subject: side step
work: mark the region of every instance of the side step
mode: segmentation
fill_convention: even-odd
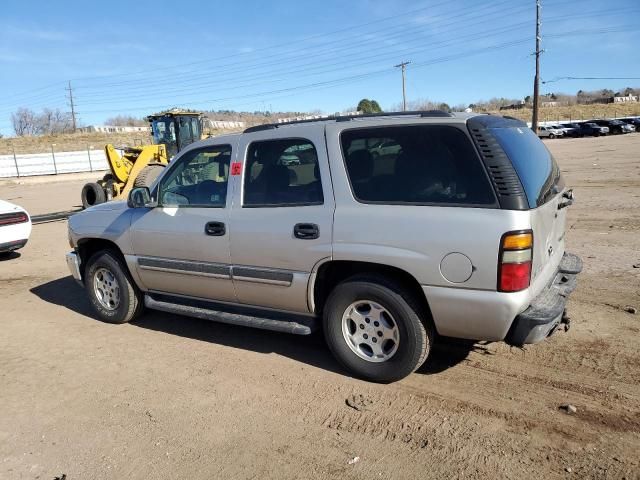
[[[260,316],[249,315],[246,313],[258,313],[255,309],[223,305],[212,302],[155,294],[145,294],[145,307],[165,312],[224,323],[294,334],[301,335],[309,335],[315,330],[317,321],[314,317],[306,317],[302,315],[296,315],[285,313],[260,311]],[[241,309],[245,313],[238,313]]]

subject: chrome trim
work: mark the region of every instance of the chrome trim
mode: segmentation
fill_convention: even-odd
[[[182,270],[169,268],[145,266],[138,264],[138,265],[142,270],[155,271],[187,275],[199,276],[203,277],[225,279],[229,280],[232,278],[228,275],[207,273],[187,270]]]
[[[285,270],[267,269],[254,267],[238,266],[231,266],[231,275],[234,280],[284,286],[289,286],[293,283],[294,277],[294,272]]]
[[[262,278],[240,276],[232,275],[233,280],[256,283],[266,284],[289,287],[292,282]]]
[[[221,264],[183,260],[166,259],[154,257],[137,257],[137,263],[139,268],[145,270],[158,271],[163,272],[223,279],[231,279],[230,266]]]

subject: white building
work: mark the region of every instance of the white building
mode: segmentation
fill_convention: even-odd
[[[625,96],[615,96],[613,99],[614,103],[629,103],[638,102],[639,100],[638,96],[636,95],[629,94]]]
[[[119,133],[142,132],[150,132],[150,126],[123,126],[101,125],[89,125],[91,126],[81,127],[77,129],[81,132],[88,133],[92,132],[109,133]]]
[[[207,128],[223,130],[245,128],[245,122],[241,121],[232,121],[220,120],[204,119],[204,127]]]

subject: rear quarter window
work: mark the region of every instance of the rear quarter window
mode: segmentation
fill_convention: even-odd
[[[565,187],[557,164],[552,155],[544,144],[531,129],[524,127],[506,127],[502,128],[490,128],[491,132],[509,158],[516,172],[525,191],[529,208],[535,208],[542,205],[548,201]]]
[[[410,125],[352,129],[343,131],[340,137],[343,157],[354,197],[363,203],[466,206],[490,207],[496,205],[495,195],[479,158],[469,137],[461,130],[453,126],[435,125]]]

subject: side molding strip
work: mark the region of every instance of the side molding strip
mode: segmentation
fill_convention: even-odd
[[[229,266],[199,262],[195,262],[182,260],[171,260],[145,257],[141,257],[137,259],[139,267],[146,270],[160,271],[164,272],[184,274],[209,277],[225,279],[231,279],[230,268]]]

